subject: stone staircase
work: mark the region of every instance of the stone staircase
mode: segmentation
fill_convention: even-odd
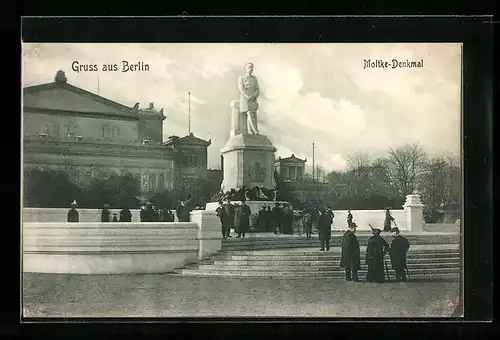
[[[339,267],[341,251],[341,235],[332,235],[332,246],[329,251],[319,251],[319,243],[317,239],[307,240],[303,237],[278,235],[279,236],[255,236],[242,239],[234,239],[224,240],[222,250],[211,258],[175,271],[176,274],[195,276],[252,277],[279,278],[307,278],[344,279],[344,269]],[[406,258],[411,281],[424,280],[459,280],[461,264],[458,234],[432,234],[422,235],[404,235],[409,239],[411,246]],[[358,272],[360,279],[364,280],[367,268],[364,264],[364,256],[366,248],[366,242],[371,235],[357,235],[361,246],[362,269]],[[391,280],[395,280],[395,274],[391,267],[389,256],[387,254],[386,259],[387,266]]]

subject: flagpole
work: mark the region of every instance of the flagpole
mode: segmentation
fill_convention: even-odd
[[[188,132],[189,136],[191,132],[191,127],[190,110],[190,92],[188,92]]]
[[[314,183],[315,177],[315,143],[313,141],[313,162],[312,167],[313,169],[312,168],[313,181]]]
[[[98,75],[97,88],[97,93],[99,96],[99,89],[100,91],[99,85],[100,85],[99,81],[99,77]]]

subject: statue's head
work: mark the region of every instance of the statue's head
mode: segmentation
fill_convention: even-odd
[[[246,63],[244,67],[245,67],[245,71],[249,74],[252,74],[254,68],[254,64],[250,62]]]

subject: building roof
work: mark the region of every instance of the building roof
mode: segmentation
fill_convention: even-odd
[[[305,160],[296,157],[293,153],[290,157],[283,158],[279,157],[275,162],[283,162],[281,161],[290,162],[296,162],[296,163],[300,162],[304,163],[307,162],[307,159],[303,159]]]
[[[132,108],[108,99],[83,89],[67,83],[64,72],[60,71],[57,74],[54,82],[38,85],[23,88],[23,110],[57,113],[73,112],[81,114],[88,114],[120,117],[134,119],[138,119],[136,111]]]
[[[206,141],[197,137],[195,137],[193,133],[190,133],[190,134],[183,137],[174,136],[170,136],[168,140],[163,144],[166,145],[170,145],[175,143],[177,145],[185,145],[202,146],[209,147],[207,146],[211,145],[211,140]]]

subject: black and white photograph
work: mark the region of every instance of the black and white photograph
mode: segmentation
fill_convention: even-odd
[[[219,317],[322,317],[433,318],[461,316],[459,305],[463,295],[462,195],[462,43],[22,43],[22,315],[31,318],[133,317],[138,318]]]

